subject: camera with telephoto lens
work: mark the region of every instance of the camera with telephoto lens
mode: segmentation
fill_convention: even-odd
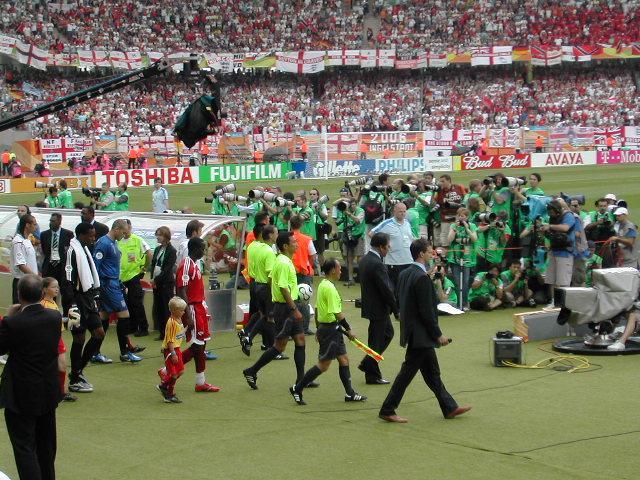
[[[527,180],[526,177],[505,177],[503,180],[502,185],[505,186],[512,188],[520,186],[525,185],[527,184]]]
[[[288,200],[282,197],[276,197],[274,200],[276,204],[276,206],[281,207],[292,207],[296,204],[295,203],[294,201]],[[263,198],[268,201],[266,194]]]
[[[479,223],[490,224],[496,220],[497,219],[497,215],[495,213],[491,212],[483,212],[485,213],[481,213],[476,216],[476,222]]]
[[[417,187],[416,185],[412,184],[403,184],[401,188],[402,193],[408,194],[413,192],[416,191]]]
[[[221,188],[216,190],[212,193],[215,195],[219,195],[217,196],[227,193],[232,193],[236,191],[236,185],[232,183]]]
[[[494,280],[492,279],[496,278],[496,275],[490,272],[487,272],[485,276],[485,279],[490,280]]]
[[[445,208],[451,209],[455,209],[456,210],[464,207],[464,205],[459,203],[447,201],[445,201],[444,204]]]
[[[259,199],[263,197],[265,193],[264,190],[258,189],[253,189],[248,192],[248,197],[252,199]]]
[[[325,204],[329,201],[329,197],[326,195],[322,195],[317,201],[312,203],[311,206],[314,210]]]
[[[342,200],[335,204],[338,211],[342,212],[346,211],[349,205],[349,202],[344,200]]]
[[[392,192],[392,187],[388,186],[372,184],[370,187],[371,191],[378,193],[384,193],[388,194]]]
[[[438,266],[435,271],[434,274],[434,280],[442,280],[444,277],[444,267],[440,266]]]
[[[505,223],[499,220],[497,220],[491,224],[489,225],[495,228],[503,228],[505,227]]]
[[[439,192],[441,189],[440,185],[436,184],[428,184],[424,187],[428,190],[434,192]]]
[[[494,184],[495,182],[495,177],[490,175],[483,179],[482,183],[486,186],[489,186]]]
[[[82,189],[82,193],[87,197],[91,198],[94,200],[98,200],[101,194],[102,193],[100,188],[94,187],[83,187]]]
[[[35,184],[35,188],[39,188],[46,189],[55,187],[59,186],[57,184],[44,182],[38,181],[36,181]]]
[[[369,180],[368,178],[363,176],[357,179],[349,181],[345,181],[345,186],[358,186],[367,184]]]

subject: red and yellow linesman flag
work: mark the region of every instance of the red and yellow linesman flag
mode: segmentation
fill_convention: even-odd
[[[377,362],[384,360],[384,357],[380,354],[376,352],[367,345],[361,341],[354,337],[350,342],[359,349],[372,358]]]

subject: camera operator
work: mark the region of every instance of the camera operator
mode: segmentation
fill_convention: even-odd
[[[302,226],[300,229],[301,233],[305,234],[315,241],[316,239],[316,215],[313,209],[309,205],[306,195],[303,193],[299,193],[296,197],[295,201],[296,205],[292,208],[292,212],[302,218],[303,222]]]
[[[526,270],[522,271],[520,260],[512,260],[509,265],[509,269],[504,271],[499,275],[503,283],[504,297],[504,303],[508,304],[512,307],[521,306],[526,306],[533,307],[537,304],[533,298],[533,292],[528,286],[529,279]]]
[[[342,231],[340,244],[342,255],[347,264],[348,274],[348,280],[344,286],[350,286],[355,285],[353,273],[354,262],[358,262],[360,257],[364,255],[364,239],[365,233],[364,210],[360,207],[355,199],[351,198],[346,201],[341,199],[335,202],[339,212],[336,224]]]
[[[540,196],[544,196],[545,194],[543,190],[539,185],[541,181],[541,175],[538,173],[531,173],[528,178],[529,183],[529,187],[523,188],[516,188],[514,192],[515,199],[519,200],[524,202],[529,196],[535,195]]]
[[[438,299],[439,303],[447,303],[452,306],[458,307],[458,297],[455,284],[450,280],[446,273],[446,258],[442,249],[436,249],[433,261],[433,267],[430,268],[429,273],[433,281]]]
[[[493,175],[494,183],[489,186],[492,190],[491,198],[487,205],[491,211],[497,215],[501,212],[506,212],[506,222],[510,223],[512,213],[511,211],[514,198],[514,193],[518,189],[514,187],[503,186],[503,180],[507,178],[501,173],[499,172]]]
[[[391,191],[388,196],[388,198],[393,200],[402,201],[409,197],[411,195],[402,191],[402,187],[406,184],[401,179],[397,179],[392,182],[391,187]]]
[[[550,202],[547,206],[547,210],[549,217],[549,223],[541,225],[540,229],[544,232],[550,243],[550,248],[548,252],[548,266],[545,278],[545,282],[549,287],[549,293],[552,299],[548,307],[553,309],[553,291],[554,287],[569,287],[572,279],[574,254],[576,218],[568,209],[564,203],[556,199]]]
[[[500,271],[498,265],[490,265],[487,272],[479,272],[475,277],[469,292],[470,307],[474,310],[491,311],[498,307],[502,304],[503,294],[503,284],[499,277]]]
[[[331,227],[328,221],[328,212],[326,203],[318,201],[322,198],[318,189],[313,187],[309,192],[310,200],[310,205],[315,215],[315,222],[316,240],[313,241],[316,248],[318,265],[314,268],[319,272],[320,270],[319,266],[324,264],[324,254],[326,243],[326,235],[331,233]]]
[[[480,261],[478,267],[479,270],[484,270],[487,265],[496,264],[500,265],[502,263],[508,241],[511,236],[511,229],[507,223],[508,213],[502,209],[497,216],[497,219],[488,224],[484,223],[478,226],[478,255]]]
[[[99,210],[108,211],[113,211],[114,207],[113,203],[115,199],[114,194],[110,191],[107,183],[106,182],[101,185],[101,192],[96,200],[92,202],[97,206]]]
[[[587,238],[596,242],[600,242],[608,240],[613,234],[614,236],[613,226],[615,219],[612,213],[608,209],[609,204],[606,198],[599,198],[595,203],[596,210],[590,211],[588,215],[588,222],[586,222],[585,226]]]
[[[628,220],[628,212],[627,208],[619,207],[614,212],[616,219],[614,226],[614,230],[617,235],[611,237],[609,241],[616,242],[617,246],[618,265],[623,267],[638,268],[638,242],[636,241],[637,233],[637,226]]]
[[[486,210],[486,204],[482,198],[481,193],[483,185],[481,181],[476,179],[470,181],[469,186],[469,192],[464,197],[462,202],[465,207],[469,208],[469,201],[475,197],[478,201],[478,210],[476,211],[483,212]]]
[[[432,185],[426,180],[419,180],[417,184],[417,188],[409,194],[415,199],[415,203],[414,208],[418,216],[417,222],[419,226],[419,234],[416,238],[420,237],[425,238],[429,238],[429,222],[432,210],[432,205],[434,194],[432,190],[427,189],[427,185]]]
[[[48,208],[61,208],[60,204],[60,200],[58,194],[58,189],[55,185],[48,188],[48,193],[45,197],[44,202]]]
[[[439,190],[435,197],[435,201],[439,206],[441,218],[440,224],[434,230],[434,247],[443,246],[445,247],[449,245],[449,232],[452,222],[454,222],[456,213],[462,202],[463,198],[466,193],[465,189],[462,185],[454,184],[452,182],[451,176],[447,174],[442,174],[439,179]]]
[[[58,186],[60,190],[58,196],[60,204],[60,208],[74,209],[73,194],[68,189],[67,181],[63,179],[58,182]]]
[[[450,266],[455,284],[461,303],[458,307],[465,310],[469,308],[469,301],[468,296],[471,271],[476,268],[476,250],[475,245],[478,240],[477,232],[478,228],[475,224],[469,222],[470,211],[464,207],[457,210],[455,222],[450,229],[448,239],[450,245],[447,254],[447,260]]]

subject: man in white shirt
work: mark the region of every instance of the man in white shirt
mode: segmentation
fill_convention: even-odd
[[[154,213],[163,213],[169,209],[169,196],[167,190],[163,187],[161,178],[155,178],[154,183],[154,189],[152,192],[152,205]]]
[[[414,262],[410,252],[410,245],[414,239],[409,222],[405,219],[407,210],[406,205],[400,201],[394,206],[393,217],[383,221],[371,230],[368,236],[372,236],[376,233],[385,233],[389,235],[391,249],[387,254],[384,260],[388,270],[390,280],[395,289],[399,273]]]
[[[21,217],[18,224],[18,231],[12,240],[11,253],[11,270],[13,278],[12,291],[12,300],[13,304],[18,304],[17,285],[19,280],[27,274],[38,274],[38,268],[35,249],[29,237],[36,231],[37,227],[36,219],[31,214],[26,214]]]

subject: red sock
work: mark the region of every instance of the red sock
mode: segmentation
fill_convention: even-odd
[[[66,374],[66,372],[64,371],[60,371],[59,374],[60,389],[62,394],[66,393],[65,392]]]
[[[178,378],[170,377],[166,383],[167,392],[169,396],[173,396],[174,394],[174,389],[177,379]]]

